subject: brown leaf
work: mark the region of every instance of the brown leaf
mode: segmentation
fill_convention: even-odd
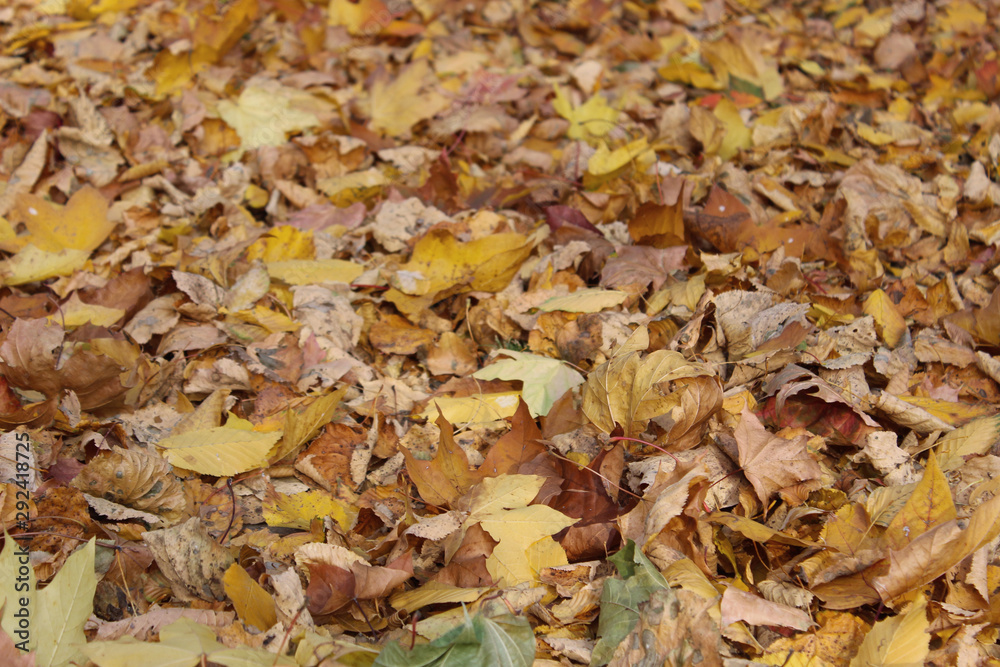
[[[679,199],[672,205],[661,205],[650,202],[642,204],[628,223],[629,233],[633,240],[640,245],[647,245],[656,248],[667,248],[671,246],[679,246],[685,242],[683,218],[683,202]]]
[[[601,273],[601,285],[617,289],[628,285],[638,285],[644,288],[651,286],[653,290],[657,290],[670,278],[671,274],[687,267],[686,257],[688,246],[678,246],[659,249],[647,246],[620,246],[617,251],[616,256],[608,260]]]
[[[736,197],[714,184],[704,205],[704,209],[685,221],[689,224],[693,237],[704,239],[720,252],[733,252],[739,248],[738,242],[745,229],[753,225],[750,214],[746,206]]]
[[[70,484],[88,494],[138,510],[160,515],[168,525],[179,520],[186,505],[185,493],[180,481],[173,475],[172,466],[164,459],[153,452],[139,449],[131,450],[116,449],[91,460]]]
[[[184,523],[171,528],[145,532],[142,538],[152,553],[160,569],[170,582],[175,595],[182,600],[200,599],[209,601],[226,599],[222,578],[225,572],[234,561],[232,555],[207,534],[199,518],[193,517]]]
[[[309,612],[314,616],[329,615],[339,610],[355,599],[355,574],[351,571],[331,564],[319,562],[311,562],[307,564],[310,574],[309,584],[306,591]]]
[[[2,629],[0,629],[0,663],[8,667],[35,667],[35,653],[26,653],[21,651],[15,644],[14,640]]]
[[[887,602],[919,586],[932,581],[949,570],[983,545],[994,539],[1000,531],[1000,523],[996,519],[1000,509],[1000,493],[977,508],[963,529],[956,519],[936,526],[913,540],[903,549],[889,552],[889,571],[874,579],[872,584],[877,590],[883,601]]]
[[[441,441],[434,458],[430,460],[417,459],[407,448],[402,448],[407,470],[424,501],[432,505],[452,507],[454,502],[477,481],[475,475],[470,469],[466,454],[455,442],[451,425],[443,416],[439,416],[436,422],[441,432]]]
[[[476,523],[467,530],[461,544],[446,565],[434,577],[434,581],[464,588],[474,588],[482,586],[492,586],[494,581],[486,566],[486,560],[498,542],[490,537],[480,523]]]
[[[490,448],[476,474],[480,479],[484,477],[494,477],[504,474],[516,472],[521,465],[546,452],[545,447],[540,444],[542,434],[524,401],[519,399],[519,405],[511,420],[511,429],[506,433]]]
[[[818,464],[809,453],[806,444],[809,438],[804,434],[788,440],[768,432],[754,414],[744,407],[741,415],[741,419],[734,432],[739,452],[739,463],[762,503],[767,504],[774,492],[800,482],[819,478],[822,472]]]
[[[333,491],[341,481],[350,479],[350,465],[353,452],[366,441],[366,435],[357,428],[353,428],[345,424],[327,424],[321,434],[303,451],[298,456],[295,463],[296,469],[305,474],[327,490]]]
[[[370,566],[360,563],[352,564],[352,570],[355,576],[355,594],[358,599],[377,599],[386,596],[393,590],[414,575],[413,570],[412,555],[408,552],[402,556],[384,567]]]
[[[373,323],[369,332],[369,340],[373,347],[386,354],[408,355],[427,348],[432,344],[437,335],[434,331],[417,327],[398,315],[384,315],[380,321]]]
[[[475,372],[478,368],[478,362],[469,344],[454,332],[443,332],[436,344],[428,349],[426,362],[428,370],[432,375],[447,375],[464,376]]]
[[[810,615],[800,609],[777,603],[738,589],[734,586],[729,586],[721,597],[721,624],[725,626],[741,621],[751,625],[780,626],[803,631],[813,625]]]

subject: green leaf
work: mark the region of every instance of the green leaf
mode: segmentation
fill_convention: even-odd
[[[417,646],[412,650],[405,649],[397,642],[386,646],[375,661],[372,667],[468,667],[474,665],[489,665],[493,667],[530,667],[534,661],[535,651],[534,634],[526,618],[505,614],[491,619],[480,613],[471,618],[467,616],[465,622],[430,643]]]
[[[479,379],[519,380],[523,383],[522,396],[533,418],[547,414],[556,400],[568,391],[584,382],[584,377],[561,360],[513,350],[502,350],[497,353],[510,357],[496,362],[472,374]]]
[[[615,649],[632,630],[639,621],[641,604],[647,602],[654,591],[669,588],[665,578],[637,547],[632,540],[628,540],[626,546],[608,560],[614,562],[624,580],[608,578],[602,592],[597,635],[599,639],[595,646],[590,663],[592,667],[602,666],[609,662]]]

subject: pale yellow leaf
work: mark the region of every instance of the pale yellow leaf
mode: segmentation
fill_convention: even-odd
[[[19,620],[14,614],[32,614],[35,608],[36,584],[34,570],[30,563],[30,554],[27,548],[18,544],[14,539],[10,538],[4,529],[4,547],[0,555],[0,605],[3,609],[1,627],[16,642],[26,641],[26,647],[33,651],[37,645],[39,635],[29,632],[22,636],[17,635]]]
[[[203,474],[221,477],[231,476],[266,465],[268,451],[281,438],[282,432],[261,433],[226,427],[192,430],[182,434],[165,438],[157,444],[164,450],[163,455],[174,466]]]
[[[596,288],[584,288],[566,295],[552,297],[541,304],[538,309],[543,312],[563,311],[567,312],[594,313],[622,304],[629,295],[625,292],[614,290],[608,290]]]
[[[66,329],[78,327],[88,323],[98,326],[108,327],[114,324],[124,317],[125,311],[121,309],[83,303],[75,291],[68,301],[60,306],[60,311],[48,317],[49,321],[60,324]]]
[[[953,431],[947,433],[935,442],[935,451],[942,470],[948,472],[959,468],[966,462],[964,457],[987,454],[1000,437],[1000,416],[989,416],[976,419]]]
[[[554,509],[544,505],[534,505],[504,511],[491,515],[495,518],[480,519],[481,526],[499,543],[487,560],[486,566],[491,575],[497,580],[500,586],[513,586],[519,583],[535,579],[528,556],[528,548],[535,542],[546,536],[550,536],[575,523],[579,520],[572,519]]]
[[[425,84],[433,81],[430,67],[426,59],[421,59],[394,74],[391,78],[381,78],[374,83],[371,90],[371,123],[374,130],[388,136],[397,137],[407,134],[416,123],[432,117],[449,106],[451,101],[433,89],[421,91]]]
[[[926,631],[929,625],[926,616],[926,600],[921,594],[905,614],[884,619],[876,623],[865,637],[857,654],[850,663],[850,667],[922,667],[929,652],[929,644],[930,636]]]
[[[566,135],[571,139],[582,139],[590,141],[605,136],[617,126],[617,122],[620,112],[608,106],[605,98],[600,94],[596,94],[580,106],[574,107],[565,92],[559,85],[554,85],[555,97],[552,103],[553,109],[571,123]]]
[[[412,590],[396,593],[390,598],[390,602],[395,609],[402,610],[412,613],[423,607],[433,604],[453,604],[465,602],[473,602],[490,589],[485,587],[475,588],[464,588],[431,580],[422,586]]]
[[[319,120],[312,114],[293,107],[291,102],[300,92],[280,86],[248,86],[241,93],[236,103],[224,99],[218,103],[218,115],[237,132],[241,140],[241,149],[246,150],[267,146],[280,146],[287,142],[287,135],[319,124]]]
[[[360,265],[349,261],[336,259],[326,259],[324,260],[291,260],[268,262],[266,266],[271,278],[282,281],[290,285],[308,285],[329,282],[350,283],[364,272],[364,268]]]
[[[36,665],[40,667],[58,667],[83,658],[80,650],[86,642],[84,625],[93,611],[93,602],[97,584],[94,568],[95,550],[95,541],[92,537],[87,543],[71,555],[47,587],[37,592],[35,596],[36,605],[31,629],[37,634]]]

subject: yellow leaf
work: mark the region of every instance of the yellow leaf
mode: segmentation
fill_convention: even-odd
[[[699,362],[689,361],[679,352],[671,350],[658,350],[643,358],[637,350],[628,351],[623,345],[609,360],[592,371],[583,389],[583,411],[598,428],[610,434],[619,424],[624,430],[626,436],[634,436],[644,431],[650,419],[667,414],[675,421],[672,437],[680,437],[709,417],[722,402],[722,393],[718,378],[710,367]]]
[[[38,635],[35,662],[41,667],[53,667],[75,661],[84,662],[79,648],[87,642],[83,627],[93,611],[93,601],[97,585],[94,568],[95,554],[95,539],[91,539],[69,557],[49,585],[35,593],[37,608],[33,610],[31,629]]]
[[[450,101],[435,90],[421,91],[425,84],[434,82],[427,59],[421,59],[395,74],[390,81],[385,77],[379,79],[373,84],[370,97],[372,126],[374,130],[391,137],[396,137],[408,134],[413,125],[431,117],[450,106]]]
[[[948,425],[964,422],[971,419],[984,416],[993,413],[989,404],[961,403],[918,396],[898,396],[900,401],[923,410]]]
[[[595,153],[589,158],[587,170],[591,175],[600,176],[609,174],[629,164],[634,160],[641,163],[648,162],[648,158],[652,157],[652,152],[648,145],[646,138],[641,138],[618,148],[613,151],[609,151],[606,145],[602,142]]]
[[[360,265],[349,261],[336,259],[326,259],[322,260],[289,260],[268,262],[266,266],[269,275],[274,279],[282,281],[290,285],[308,285],[329,282],[350,283],[364,272],[364,268]]]
[[[902,509],[895,515],[884,533],[884,539],[890,548],[897,550],[909,544],[912,540],[936,526],[956,518],[957,515],[947,480],[939,467],[935,456],[931,454],[922,478],[915,488]]]
[[[95,187],[87,186],[75,192],[64,207],[59,207],[36,195],[22,193],[15,202],[14,210],[18,217],[25,225],[29,233],[28,242],[40,250],[53,253],[67,249],[83,251],[88,255],[105,241],[115,226],[108,218],[108,202]]]
[[[295,332],[302,328],[302,324],[293,320],[286,314],[273,310],[262,305],[256,305],[253,310],[243,310],[232,314],[233,317],[245,322],[265,328],[269,333],[282,332]]]
[[[440,412],[451,424],[482,423],[490,422],[513,416],[516,410],[520,396],[520,392],[505,392],[494,394],[476,394],[471,396],[458,398],[447,397],[435,398],[424,411],[416,416],[430,420],[436,420]]]
[[[672,56],[668,65],[659,68],[658,72],[665,80],[675,82],[688,84],[694,87],[709,90],[721,90],[724,86],[708,71],[701,65],[695,62],[681,60],[676,56]]]
[[[605,136],[616,127],[620,112],[608,106],[604,97],[597,93],[580,106],[574,108],[568,97],[560,86],[554,86],[556,96],[552,103],[553,109],[571,123],[566,135],[571,139],[581,139],[589,141]]]
[[[439,582],[432,580],[421,586],[412,590],[397,593],[390,597],[390,602],[395,609],[402,610],[412,613],[423,607],[434,604],[454,604],[464,602],[473,602],[481,595],[490,589],[485,587],[477,588],[463,588]]]
[[[276,227],[252,244],[247,248],[246,257],[248,261],[259,260],[270,262],[285,260],[315,259],[315,249],[312,232],[303,231],[289,225],[282,225]]]
[[[371,38],[380,33],[391,22],[391,15],[386,5],[379,0],[363,0],[353,3],[348,0],[330,0],[328,7],[328,24],[332,26],[345,26],[350,35],[360,35]]]
[[[0,242],[5,250],[14,250],[19,248],[10,248],[6,243],[15,239],[17,234],[5,217],[0,216]]]
[[[261,433],[225,427],[215,427],[189,431],[179,435],[171,435],[159,442],[158,446],[164,450],[164,457],[174,466],[207,475],[227,477],[267,465],[267,454],[271,448],[281,437],[281,432]]]
[[[525,550],[532,581],[539,581],[539,574],[544,568],[568,565],[568,559],[564,548],[550,536],[546,536],[532,544]]]
[[[863,309],[864,313],[874,318],[877,330],[888,347],[893,348],[899,343],[906,331],[906,323],[887,294],[882,289],[877,289],[866,299]]]
[[[29,244],[14,256],[0,263],[0,273],[3,277],[3,283],[7,285],[19,285],[55,277],[69,275],[85,266],[90,254],[87,250],[66,249],[56,252],[47,252]]]
[[[319,125],[319,121],[315,115],[291,106],[296,97],[304,94],[297,90],[278,86],[249,86],[243,90],[235,104],[228,100],[223,100],[218,103],[218,115],[236,131],[241,140],[241,149],[248,150],[264,146],[279,146],[287,143],[287,134]]]
[[[945,434],[935,444],[936,455],[940,460],[941,469],[946,472],[958,469],[965,463],[966,457],[987,454],[1000,436],[1000,416],[993,415],[977,419],[959,428]]]
[[[38,635],[30,632],[27,637],[20,637],[14,633],[18,630],[19,620],[14,614],[27,607],[29,615],[36,607],[36,580],[34,570],[29,564],[29,552],[8,536],[5,528],[3,534],[5,539],[3,548],[0,552],[0,608],[2,608],[2,622],[0,626],[7,634],[18,642],[24,641],[28,650],[33,650],[37,647]],[[16,496],[15,492],[8,497]]]
[[[67,329],[81,326],[89,322],[97,326],[111,326],[124,317],[125,311],[121,309],[83,303],[75,291],[70,299],[60,307],[60,311],[47,317],[52,322],[58,323]]]
[[[857,654],[849,664],[853,667],[922,667],[929,652],[929,644],[930,636],[926,631],[929,625],[926,616],[926,600],[921,594],[905,614],[884,619],[876,623],[865,637]]]
[[[155,99],[162,99],[189,86],[193,78],[208,68],[218,59],[219,55],[216,50],[206,45],[200,44],[191,49],[176,53],[166,50],[159,51],[152,66],[146,71],[156,84]]]
[[[425,234],[417,243],[409,262],[399,267],[390,280],[394,288],[407,295],[436,295],[446,290],[458,287],[462,291],[479,291],[496,292],[505,288],[522,263],[529,255],[533,246],[525,236],[514,233],[500,233],[465,243],[459,242],[448,230],[434,229]]]
[[[484,518],[494,517],[506,509],[525,507],[535,497],[545,481],[543,477],[536,475],[504,474],[495,477],[487,477],[470,491],[469,512],[467,522],[474,523]]]
[[[274,600],[257,582],[253,580],[242,566],[234,562],[226,571],[223,577],[223,583],[226,594],[230,599],[237,614],[244,623],[253,626],[262,631],[266,631],[276,624],[277,620],[276,608]]]
[[[345,207],[358,201],[362,201],[376,192],[383,186],[388,185],[391,181],[380,171],[375,167],[361,171],[353,172],[340,176],[321,179],[317,181],[317,189],[330,197],[333,204],[339,207]]]
[[[894,139],[893,135],[878,130],[864,123],[858,122],[856,129],[858,136],[874,146],[883,146],[892,143]]]
[[[738,42],[730,38],[724,38],[702,47],[702,56],[715,70],[718,78],[732,86],[731,76],[746,82],[760,89],[759,95],[768,100],[773,100],[783,92],[784,82],[775,64],[765,62],[762,50],[748,38]]]
[[[578,290],[567,295],[552,297],[541,304],[538,309],[543,312],[559,311],[585,313],[595,313],[622,304],[628,296],[626,292],[593,288],[578,289]]]
[[[285,412],[284,429],[284,434],[281,441],[268,458],[277,461],[292,453],[309,440],[316,434],[320,427],[329,422],[347,390],[346,385],[335,391],[319,398],[310,403],[303,411],[289,410]]]
[[[724,160],[728,160],[737,154],[739,150],[749,148],[752,144],[752,132],[745,124],[735,104],[728,98],[722,98],[716,106],[713,113],[722,124],[724,128],[724,135],[718,153],[719,157]]]
[[[937,19],[940,29],[959,32],[974,33],[982,31],[987,22],[987,16],[981,9],[971,2],[963,1],[957,2],[949,2],[944,8],[943,15],[939,13]]]
[[[292,495],[278,494],[275,502],[266,501],[262,504],[264,520],[269,526],[295,528],[305,530],[309,528],[312,518],[330,516],[346,531],[353,529],[358,517],[358,509],[338,500],[325,490],[309,490]]]
[[[513,586],[523,582],[536,580],[529,561],[528,550],[534,543],[546,536],[550,536],[575,523],[579,520],[573,519],[543,504],[500,511],[480,520],[481,526],[499,543],[488,558],[486,565],[487,569],[501,587]]]

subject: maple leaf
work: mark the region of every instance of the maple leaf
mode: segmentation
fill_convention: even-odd
[[[565,393],[584,382],[584,377],[561,360],[513,350],[502,350],[497,353],[511,359],[501,359],[473,374],[474,377],[487,380],[494,379],[519,380],[523,382],[522,396],[533,417],[547,414],[556,400]]]
[[[739,453],[739,464],[761,502],[766,504],[774,492],[804,481],[818,479],[822,472],[820,466],[810,454],[807,447],[808,436],[801,435],[788,439],[770,433],[753,413],[744,407],[740,415],[740,420],[734,431]]]

